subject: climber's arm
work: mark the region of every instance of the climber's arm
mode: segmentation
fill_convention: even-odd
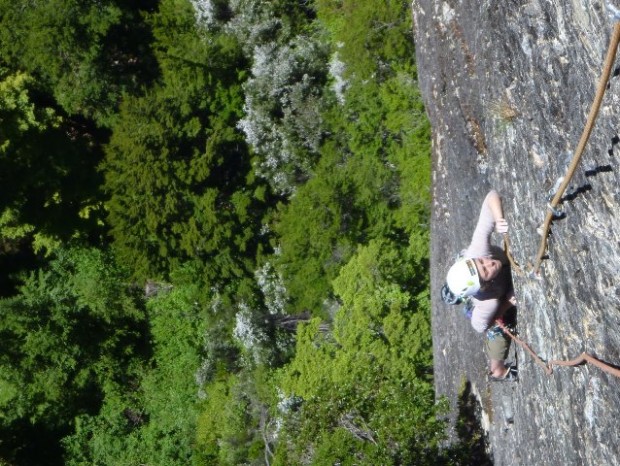
[[[496,229],[501,233],[507,232],[507,223],[504,219],[501,199],[499,195],[495,190],[491,190],[487,195],[482,205],[478,221],[472,237],[471,242],[465,253],[465,257],[483,257],[491,255],[491,245],[490,241],[493,230]]]
[[[503,208],[501,199],[498,193],[494,189],[488,193],[485,199],[484,204],[486,204],[491,211],[494,222],[497,223],[504,220]]]

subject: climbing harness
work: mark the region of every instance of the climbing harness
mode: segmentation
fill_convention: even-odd
[[[620,11],[608,3],[607,7],[613,19],[616,21],[610,41],[602,73],[600,77],[595,96],[583,132],[568,168],[566,174],[561,181],[553,197],[547,207],[547,212],[540,233],[542,237],[536,258],[534,262],[532,273],[534,275],[538,274],[540,266],[546,251],[549,232],[553,219],[564,214],[557,207],[563,196],[580,162],[587,142],[590,136],[603,99],[616,55],[617,49],[620,42]]]
[[[503,329],[496,323],[497,324],[493,326],[488,329],[486,333],[486,336],[489,341],[492,341],[499,337],[501,337],[503,332]]]

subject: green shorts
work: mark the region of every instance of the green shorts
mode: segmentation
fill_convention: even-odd
[[[511,342],[510,338],[502,333],[499,333],[491,339],[487,337],[485,340],[485,347],[489,358],[497,360],[504,360],[507,358]]]
[[[511,342],[511,338],[496,327],[493,327],[487,331],[485,342],[486,351],[490,359],[500,360],[504,360],[507,358]],[[512,307],[504,313],[504,322],[508,325],[514,325],[516,322],[516,307]]]

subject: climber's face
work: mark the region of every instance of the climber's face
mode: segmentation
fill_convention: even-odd
[[[497,259],[482,257],[484,258],[478,258],[474,260],[481,282],[488,282],[494,279],[499,273],[502,267],[501,261]]]

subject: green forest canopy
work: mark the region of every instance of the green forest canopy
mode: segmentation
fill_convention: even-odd
[[[136,2],[60,0],[21,2],[0,0],[0,293],[0,465],[45,465],[430,464],[454,461],[454,454],[440,451],[445,407],[434,400],[429,319],[428,247],[430,198],[430,131],[417,86],[411,17],[408,2],[359,0],[141,0]]]

